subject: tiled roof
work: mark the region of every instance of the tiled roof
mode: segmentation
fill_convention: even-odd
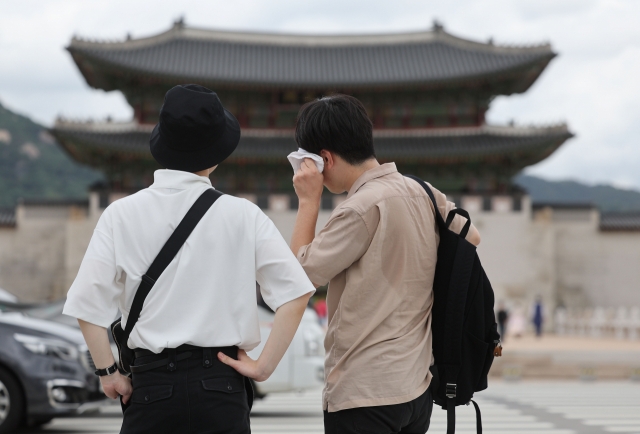
[[[600,219],[600,229],[603,231],[640,231],[640,213],[636,212],[626,212],[622,213],[602,213]]]
[[[108,80],[97,78],[101,71],[117,71],[119,75],[148,75],[183,81],[197,81],[204,84],[238,84],[264,86],[285,86],[309,88],[387,86],[412,84],[421,85],[491,76],[520,70],[526,71],[516,92],[524,92],[555,55],[549,44],[523,47],[498,46],[491,43],[480,43],[459,38],[447,33],[439,27],[432,31],[379,35],[344,35],[326,36],[244,33],[188,28],[178,24],[166,32],[147,38],[115,42],[95,41],[73,38],[68,48],[90,85],[101,88],[109,88]]]
[[[0,227],[15,227],[16,223],[15,209],[0,209]]]
[[[40,198],[36,199],[34,198],[32,199],[23,199],[21,204],[28,206],[56,207],[66,206],[89,207],[89,199],[78,199],[68,198],[54,199]]]
[[[496,127],[492,126],[436,129],[402,130],[374,130],[374,143],[377,156],[382,160],[389,160],[428,163],[456,163],[470,161],[482,161],[495,158],[507,158],[522,153],[533,153],[541,160],[572,136],[565,124],[553,127],[538,128],[528,127]],[[51,132],[72,155],[77,155],[76,148],[93,149],[104,154],[112,153],[135,154],[144,158],[151,158],[149,151],[149,136],[153,126],[130,123],[79,123],[58,120]],[[237,149],[229,160],[284,161],[285,156],[297,148],[291,130],[268,130],[244,129]]]
[[[550,208],[556,210],[573,210],[577,211],[581,210],[586,211],[591,210],[596,208],[596,205],[590,202],[533,202],[531,207],[535,210],[538,210],[546,208]]]
[[[147,125],[139,125],[135,123],[109,123],[75,122],[57,121],[51,132],[65,147],[67,140],[71,141],[75,144],[80,144],[90,147],[100,148],[107,152],[124,152],[138,154],[149,154],[149,139],[153,126]]]

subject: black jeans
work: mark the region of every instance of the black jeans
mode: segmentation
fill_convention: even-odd
[[[424,394],[412,401],[400,404],[349,409],[335,412],[324,412],[324,418],[325,434],[425,434],[429,427],[433,404],[431,393],[428,389]]]
[[[232,368],[220,362],[217,358],[217,352],[213,351],[205,366],[204,354],[201,349],[191,350],[191,357],[176,361],[176,370],[170,371],[166,365],[150,370],[133,374],[133,392],[129,404],[125,410],[121,434],[144,434],[179,433],[198,434],[203,433],[250,434],[249,412],[251,403],[245,385],[246,379]],[[167,357],[166,353],[160,355],[135,358],[134,366],[139,366]],[[237,349],[227,348],[224,352],[233,358],[237,358]]]

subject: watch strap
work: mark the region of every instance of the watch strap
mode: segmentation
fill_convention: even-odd
[[[98,376],[107,376],[112,375],[119,370],[116,363],[114,361],[114,364],[106,368],[100,369],[96,369],[94,373]]]

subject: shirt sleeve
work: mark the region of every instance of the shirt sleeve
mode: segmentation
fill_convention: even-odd
[[[436,201],[438,205],[438,210],[441,214],[445,220],[450,211],[457,208],[455,203],[448,201],[446,195],[441,192],[435,188],[430,184],[428,184],[434,194]],[[455,216],[449,228],[458,235],[467,221],[467,219],[460,215],[455,215]],[[468,232],[471,233],[471,230]]]
[[[118,310],[117,301],[124,289],[116,282],[117,276],[113,239],[108,235],[105,222],[106,216],[106,210],[93,234],[77,275],[67,295],[67,299],[62,313],[102,327],[108,328],[117,316]]]
[[[371,241],[370,233],[363,219],[357,212],[350,208],[336,210],[325,226],[314,239],[311,244],[301,247],[296,256],[312,282],[319,285],[325,284],[362,257],[366,251]]]
[[[296,259],[291,250],[274,224],[265,214],[261,213],[257,222],[256,229],[256,279],[260,287],[261,294],[266,304],[274,311],[284,304],[306,294],[315,292],[315,288]]]

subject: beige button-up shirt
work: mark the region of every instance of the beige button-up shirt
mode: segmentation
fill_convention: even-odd
[[[312,282],[319,284],[329,283],[327,303],[329,324],[325,344],[326,353],[325,368],[326,381],[323,396],[323,408],[330,412],[359,407],[399,404],[413,400],[425,392],[431,380],[429,369],[432,362],[431,310],[433,302],[433,281],[439,240],[432,203],[420,185],[398,173],[394,163],[388,163],[367,171],[354,183],[345,201],[335,209],[326,225],[310,245],[301,247],[297,256]],[[455,205],[447,201],[445,195],[432,187],[440,211],[444,217]],[[451,228],[458,232],[466,220],[456,215]]]

